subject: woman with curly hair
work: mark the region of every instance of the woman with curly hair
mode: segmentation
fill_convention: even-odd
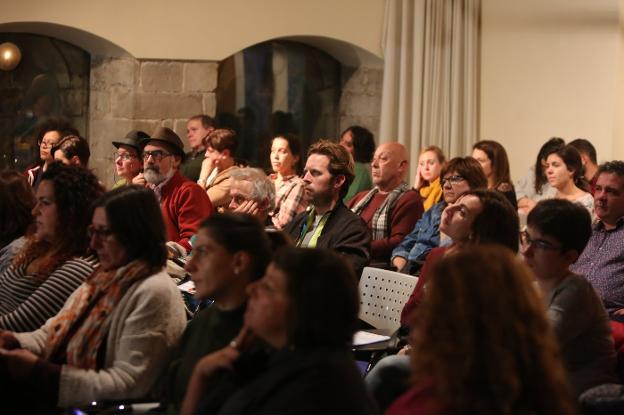
[[[342,201],[346,203],[358,193],[364,190],[370,190],[373,186],[370,171],[370,166],[376,147],[373,134],[368,129],[355,125],[349,127],[343,131],[339,142],[353,157],[355,164],[355,177]]]
[[[35,204],[35,198],[34,193],[26,178],[18,172],[13,170],[0,171],[0,273],[2,273],[10,264],[15,254],[21,249],[25,242],[25,235],[30,232],[34,221],[32,210]]]
[[[87,227],[90,222],[93,202],[103,193],[103,189],[95,175],[84,168],[53,163],[43,174],[36,192],[36,204],[33,210],[36,228],[14,260],[10,267],[0,275],[0,329],[22,332],[36,329],[59,311],[69,296],[95,268],[96,260],[88,254],[89,242]]]
[[[417,319],[413,321],[411,363],[414,386],[398,399],[385,413],[391,415],[414,414],[571,414],[575,413],[572,395],[566,380],[555,337],[545,314],[542,301],[534,287],[532,274],[509,250],[494,246],[473,246],[449,256],[438,263]]]

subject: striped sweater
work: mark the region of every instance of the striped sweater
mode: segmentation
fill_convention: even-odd
[[[26,266],[16,268],[12,266],[0,275],[0,328],[16,332],[26,332],[35,330],[41,327],[49,317],[55,316],[62,307],[67,299],[94,270],[97,264],[97,259],[93,256],[81,258],[75,258],[68,260],[58,267],[43,282],[32,275],[26,275]]]

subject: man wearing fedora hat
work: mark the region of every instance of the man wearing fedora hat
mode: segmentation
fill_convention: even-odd
[[[117,149],[114,155],[116,174],[121,178],[114,184],[113,188],[131,184],[134,177],[141,173],[143,166],[141,155],[141,141],[149,137],[148,133],[138,130],[132,130],[123,138],[112,142],[113,146]]]
[[[190,239],[196,232],[201,222],[209,216],[213,210],[212,205],[204,190],[198,185],[180,174],[179,167],[185,156],[182,142],[178,135],[170,129],[165,127],[160,127],[149,137],[142,140],[143,160],[144,172],[138,175],[133,179],[133,183],[140,184],[153,189],[160,202],[169,240],[177,243],[185,248],[187,252],[191,250]]]

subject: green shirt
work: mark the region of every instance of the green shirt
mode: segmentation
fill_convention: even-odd
[[[358,193],[362,191],[372,189],[373,185],[368,165],[360,162],[355,162],[355,176],[354,180],[350,186],[346,196],[343,198],[343,202],[346,203],[351,199]]]

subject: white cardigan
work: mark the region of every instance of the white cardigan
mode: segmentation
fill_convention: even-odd
[[[102,329],[108,331],[104,368],[99,371],[80,369],[66,365],[61,366],[58,406],[63,407],[84,405],[97,400],[114,400],[147,397],[168,362],[170,353],[176,345],[186,325],[186,318],[182,299],[179,291],[169,276],[162,271],[133,285],[121,299]],[[35,332],[14,334],[22,347],[40,356],[44,353],[48,336],[48,322]],[[83,284],[77,291],[85,288]]]

